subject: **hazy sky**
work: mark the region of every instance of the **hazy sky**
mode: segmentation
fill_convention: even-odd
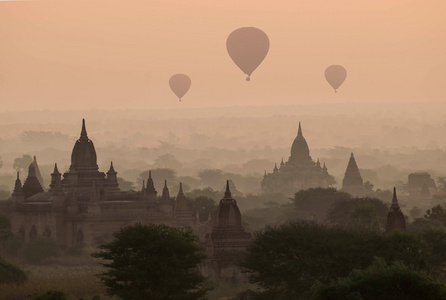
[[[33,1],[0,1],[0,111],[40,109],[121,108],[162,108],[208,106],[288,104],[385,101],[390,102],[446,101],[446,0],[434,0],[318,0],[290,1],[229,0],[219,1],[200,0],[88,1],[52,1],[37,0]],[[234,30],[246,26],[261,28],[270,38],[270,51],[260,67],[253,73],[251,82],[245,82],[245,76],[232,61],[226,52],[226,38]],[[186,73],[193,79],[191,88],[180,104],[169,88],[168,80],[174,73]],[[331,64],[342,64],[347,70],[347,78],[336,95],[325,80],[324,69]]]

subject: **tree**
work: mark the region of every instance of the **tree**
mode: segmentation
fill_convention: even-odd
[[[446,289],[445,285],[431,277],[430,275],[423,271],[418,270],[411,266],[408,266],[400,261],[396,261],[389,265],[381,258],[375,258],[372,265],[363,270],[354,270],[348,277],[339,279],[327,285],[318,287],[315,299],[320,300],[349,299],[381,299],[385,300],[398,299],[412,300],[425,299],[445,299],[446,295]]]
[[[168,154],[164,154],[155,159],[154,166],[154,167],[159,168],[172,169],[177,170],[181,168],[182,168],[182,166],[181,162],[176,159],[172,154],[166,153]]]
[[[295,194],[292,200],[294,204],[297,211],[297,216],[302,219],[311,220],[316,220],[320,221],[324,220],[328,209],[335,203],[341,200],[350,199],[351,195],[347,193],[339,191],[334,188],[322,188],[311,188],[306,190],[302,190],[296,193]]]
[[[436,264],[442,266],[446,261],[445,257],[437,256],[432,261],[428,258],[434,250],[442,249],[441,245],[435,247],[423,240],[422,236],[412,232],[393,232],[387,235],[361,228],[351,228],[299,221],[275,226],[268,226],[263,230],[255,233],[253,241],[247,250],[247,254],[242,264],[249,276],[250,282],[258,285],[262,289],[256,292],[259,299],[308,299],[311,287],[318,282],[328,284],[334,278],[347,276],[353,269],[363,269],[370,265],[375,256],[382,257],[388,263],[399,260],[418,269],[430,270]]]
[[[205,169],[207,170],[203,170],[198,173],[198,176],[203,184],[206,186],[219,190],[224,182],[226,181],[226,178],[225,178],[222,170],[218,169]]]
[[[209,216],[210,213],[212,217],[213,220],[214,218],[213,214],[216,212],[217,205],[216,201],[209,197],[205,196],[199,196],[195,198],[190,200],[189,201],[189,202],[193,211],[198,211],[200,220],[202,222],[207,220]]]
[[[359,226],[374,229],[382,229],[385,225],[387,214],[389,210],[388,206],[380,200],[376,198],[364,197],[366,198],[354,198],[338,201],[328,210],[326,218],[327,221],[332,224],[342,225]]]
[[[24,170],[28,170],[29,165],[32,163],[32,158],[30,155],[26,154],[25,154],[21,157],[15,158],[13,165],[13,168],[17,170],[18,171]]]
[[[68,300],[67,296],[63,291],[55,290],[49,290],[43,294],[39,295],[34,295],[32,299],[33,300]]]
[[[129,181],[126,180],[120,177],[117,177],[117,179],[119,186],[120,189],[125,191],[130,190],[134,190],[134,186],[133,182]]]
[[[189,230],[182,230],[163,225],[148,224],[144,225],[138,223],[132,226],[125,227],[113,234],[114,239],[110,242],[99,246],[100,250],[92,255],[105,260],[102,265],[109,269],[98,276],[106,286],[108,295],[115,295],[125,300],[154,299],[202,299],[206,294],[208,289],[205,283],[205,278],[199,273],[197,266],[204,257],[198,244],[198,238]]]
[[[14,265],[6,261],[1,257],[0,258],[0,284],[11,283],[21,284],[23,283],[27,280],[27,276],[26,275],[21,269]]]

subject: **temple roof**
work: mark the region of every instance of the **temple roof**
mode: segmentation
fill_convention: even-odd
[[[351,153],[351,154],[343,180],[343,188],[347,186],[363,186],[363,180],[360,174],[359,169],[356,163],[353,153]]]
[[[241,220],[241,214],[236,202],[236,200],[232,198],[231,192],[229,188],[229,180],[227,180],[225,195],[223,199],[221,199],[219,205],[217,209],[215,226],[221,229],[230,229],[228,228],[242,229]]]
[[[82,126],[80,138],[75,143],[72,153],[70,170],[81,171],[92,171],[90,170],[96,171],[98,170],[97,159],[96,153],[93,142],[88,138],[85,123],[85,118],[82,121]]]
[[[189,211],[189,208],[187,199],[183,192],[182,185],[181,181],[180,183],[180,186],[178,194],[175,201],[174,212],[182,212]]]
[[[298,133],[296,137],[293,142],[291,149],[291,157],[290,155],[289,161],[304,161],[311,160],[311,157],[310,157],[308,144],[303,136],[301,127],[301,123],[299,121]]]
[[[22,188],[25,196],[25,199],[39,193],[44,192],[42,187],[37,177],[36,176],[34,163],[32,162],[29,166],[28,172],[28,176],[25,181]]]

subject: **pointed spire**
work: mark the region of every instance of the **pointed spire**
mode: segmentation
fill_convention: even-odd
[[[59,173],[57,165],[57,163],[55,163],[53,174],[54,173],[56,174]]]
[[[149,179],[153,179],[151,177],[151,170],[149,170]]]
[[[179,190],[178,195],[184,195],[182,186],[182,182],[180,182],[180,186]]]
[[[111,160],[110,170],[108,170],[114,172],[115,171],[113,166],[113,162]]]
[[[33,159],[33,163],[36,163],[36,156],[34,154]]]
[[[227,180],[226,189],[224,198],[227,199],[231,199],[232,197],[231,192],[229,186],[229,180]]]
[[[390,209],[394,211],[398,211],[400,210],[400,206],[399,206],[396,194],[396,189],[394,186],[393,192],[393,196],[392,203]]]
[[[298,131],[298,137],[303,137],[301,126],[301,122],[299,122]]]
[[[283,156],[281,159],[280,168],[281,168],[285,165],[283,160]]]
[[[277,163],[275,163],[275,166],[273,170],[274,173],[278,172]]]
[[[170,196],[169,191],[167,187],[167,180],[165,180],[165,182],[162,194],[162,198],[165,200],[170,200]]]
[[[88,139],[85,123],[85,119],[82,119],[82,126],[80,138],[82,140],[88,140]]]
[[[15,182],[15,186],[13,191],[12,196],[19,197],[24,195],[21,182],[19,176],[19,171],[17,171],[17,178]]]

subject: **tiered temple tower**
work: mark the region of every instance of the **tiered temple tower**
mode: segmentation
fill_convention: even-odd
[[[311,157],[308,145],[303,135],[301,124],[299,121],[298,131],[297,135],[293,142],[291,149],[291,155],[286,163],[284,163],[283,158],[278,169],[276,163],[272,173],[265,173],[265,174],[261,183],[263,193],[276,193],[278,192],[287,195],[292,195],[300,190],[317,187],[327,187],[335,183],[333,176],[329,175],[328,171],[325,165],[321,167],[320,161],[314,162]]]
[[[241,214],[237,204],[236,200],[232,198],[228,179],[224,198],[220,200],[217,210],[212,232],[207,237],[207,255],[211,262],[213,269],[218,277],[225,278],[233,276],[233,272],[239,267],[236,267],[238,263],[243,257],[246,252],[246,248],[249,244],[251,240],[251,234],[246,232],[242,225],[241,218]]]
[[[365,195],[365,190],[362,177],[361,176],[353,154],[352,152],[351,154],[343,180],[342,191],[346,192],[354,196],[360,197]]]
[[[387,218],[386,231],[387,233],[393,231],[405,231],[406,229],[406,224],[404,216],[399,206],[396,194],[396,189],[394,186],[392,203]]]

